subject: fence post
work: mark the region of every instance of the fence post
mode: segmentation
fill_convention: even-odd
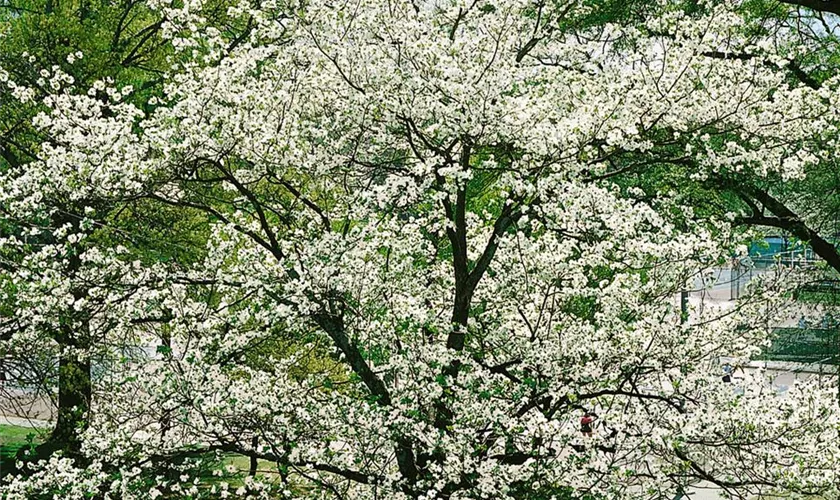
[[[737,258],[733,258],[730,274],[730,300],[737,300],[740,296],[740,282],[741,278],[740,267],[740,262]]]

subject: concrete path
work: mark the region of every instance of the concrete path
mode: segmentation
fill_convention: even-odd
[[[712,484],[702,483],[688,491],[689,495],[686,500],[719,500],[723,498],[720,494],[722,492]]]
[[[50,428],[54,425],[51,421],[45,420],[15,417],[3,415],[0,415],[0,424],[5,425],[11,425],[32,428]]]

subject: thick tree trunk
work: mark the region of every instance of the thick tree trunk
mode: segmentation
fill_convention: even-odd
[[[79,433],[87,428],[88,414],[90,409],[91,389],[91,373],[90,360],[80,360],[76,354],[68,354],[60,356],[59,365],[58,402],[58,412],[56,425],[46,443],[53,443],[56,447],[71,455],[79,454],[80,449]]]
[[[251,443],[254,454],[250,455],[249,471],[248,475],[253,477],[257,474],[258,461],[256,453],[257,453],[258,442],[258,437],[254,436]]]
[[[171,411],[167,409],[164,409],[160,419],[161,438],[165,438],[167,433],[172,429],[172,418]],[[171,356],[172,350],[172,342],[171,335],[167,332],[162,334],[161,340],[162,354],[165,358]]]
[[[74,354],[68,354],[60,357],[58,368],[58,419],[51,435],[50,439],[68,443],[78,443],[78,431],[83,430],[87,427],[87,416],[90,406],[91,385],[90,380],[90,360],[81,360]]]
[[[37,448],[39,457],[47,456],[56,451],[62,451],[66,457],[81,458],[81,442],[79,434],[87,428],[92,391],[91,366],[87,351],[90,346],[89,317],[71,312],[58,330],[54,332],[53,338],[59,346],[58,395],[58,407],[56,425],[46,442]],[[82,266],[80,249],[76,248],[68,257],[67,273],[75,279]],[[89,294],[85,287],[76,287],[71,291],[75,300],[81,300]],[[69,220],[61,215],[54,223],[57,228],[66,223],[77,224],[78,220]]]

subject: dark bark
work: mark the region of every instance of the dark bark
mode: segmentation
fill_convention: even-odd
[[[487,270],[495,255],[500,239],[510,226],[514,224],[521,214],[507,206],[494,224],[494,230],[480,257],[476,262],[473,269],[469,272],[466,254],[466,227],[462,220],[456,218],[456,230],[450,234],[450,240],[453,244],[455,279],[455,294],[453,306],[452,321],[454,327],[447,340],[447,347],[459,351],[463,350],[465,343],[465,336],[471,301],[477,286]],[[459,235],[458,224],[463,224],[463,238]]]
[[[257,472],[258,458],[256,454],[254,454],[249,457],[249,476],[255,476]],[[252,439],[252,449],[256,452],[258,444],[258,437],[254,436]]]
[[[89,322],[90,318],[70,312],[67,317],[62,318],[62,325],[55,331],[51,332],[52,339],[58,344],[59,352],[57,414],[56,424],[46,441],[36,448],[36,459],[45,458],[59,450],[66,456],[82,460],[80,433],[87,428],[92,393],[91,364],[86,352],[90,345]],[[73,278],[82,266],[78,247],[69,253],[66,272]],[[79,219],[59,214],[53,221],[54,227],[61,227],[64,223],[77,224]],[[87,289],[83,287],[74,287],[71,292],[75,300],[79,300],[87,296]]]
[[[379,377],[373,372],[356,345],[348,338],[341,318],[324,313],[313,316],[315,321],[341,351],[347,362],[368,389],[378,404],[388,407],[391,403],[391,397],[385,385]]]
[[[384,383],[372,370],[354,342],[348,338],[343,322],[340,316],[325,313],[314,315],[314,320],[328,335],[345,356],[346,361],[366,386],[379,405],[384,406],[391,406],[391,397]],[[412,443],[407,439],[401,436],[396,439],[396,448],[395,452],[399,470],[404,478],[412,485],[417,480],[418,474]]]
[[[452,316],[452,322],[455,326],[447,341],[447,347],[459,351],[463,349],[470,302],[475,288],[470,286],[467,246],[466,207],[467,189],[466,183],[457,190],[455,207],[448,207],[449,216],[455,227],[447,229],[447,234],[453,249],[453,263],[455,283],[455,293]],[[465,170],[469,168],[471,149],[468,144],[464,144],[460,162]]]
[[[457,351],[463,351],[471,301],[478,284],[491,263],[497,249],[500,238],[521,214],[515,213],[511,205],[506,205],[501,214],[495,223],[493,232],[480,257],[471,271],[467,251],[466,205],[468,196],[466,184],[458,189],[454,207],[448,202],[444,202],[444,208],[454,227],[447,228],[447,235],[453,250],[453,266],[455,282],[455,293],[452,314],[453,329],[447,339],[447,347]],[[469,144],[464,144],[459,164],[465,170],[469,169],[470,157],[472,153]]]
[[[168,409],[164,409],[160,419],[161,436],[165,437],[172,427],[172,410]],[[171,356],[172,349],[171,338],[171,334],[165,330],[161,337],[161,346],[163,349],[163,354],[166,356]]]
[[[825,12],[836,14],[840,14],[840,1],[836,0],[780,0],[784,3],[808,8],[816,11]]]
[[[56,424],[44,446],[51,448],[64,451],[71,456],[80,456],[80,442],[79,433],[87,428],[92,388],[90,372],[90,361],[86,359],[80,359],[74,352],[61,355],[59,362],[58,413]]]

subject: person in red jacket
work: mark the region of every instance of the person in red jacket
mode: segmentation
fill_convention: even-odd
[[[594,413],[587,411],[581,419],[581,431],[583,435],[587,437],[591,437],[593,433],[593,428],[592,426],[594,421],[597,417]]]

